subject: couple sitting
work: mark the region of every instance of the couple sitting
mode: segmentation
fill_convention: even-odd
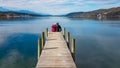
[[[57,24],[52,24],[52,30],[51,28],[52,32],[61,32],[62,30],[61,25],[60,27],[59,23],[55,23]]]

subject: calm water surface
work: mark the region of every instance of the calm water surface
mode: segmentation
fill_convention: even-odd
[[[110,20],[105,21],[95,20],[77,19],[71,19],[63,17],[44,17],[42,18],[38,18],[29,20],[0,20],[0,68],[35,68],[35,66],[37,62],[37,40],[40,35],[41,32],[45,31],[45,28],[48,27],[50,32],[51,24],[53,23],[60,22],[60,24],[62,27],[66,27],[67,31],[68,31],[71,33],[71,37],[74,38],[76,38],[76,53],[75,58],[76,56],[76,61],[77,68],[120,68],[120,21],[108,21]]]

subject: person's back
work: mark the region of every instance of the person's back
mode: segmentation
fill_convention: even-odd
[[[61,32],[62,30],[61,25],[60,27],[59,23],[56,23],[56,32]]]
[[[56,31],[56,24],[52,24],[52,28],[51,31],[54,32]]]

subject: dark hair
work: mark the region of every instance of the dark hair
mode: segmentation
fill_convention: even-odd
[[[55,23],[58,24],[59,24],[59,22]]]

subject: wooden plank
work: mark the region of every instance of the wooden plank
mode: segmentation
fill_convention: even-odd
[[[38,61],[36,68],[76,68],[76,66],[74,62],[70,52],[67,46],[67,44],[64,39],[62,34],[60,33],[62,32],[51,32],[51,34],[50,32],[46,41],[45,46],[42,51],[41,55]]]

